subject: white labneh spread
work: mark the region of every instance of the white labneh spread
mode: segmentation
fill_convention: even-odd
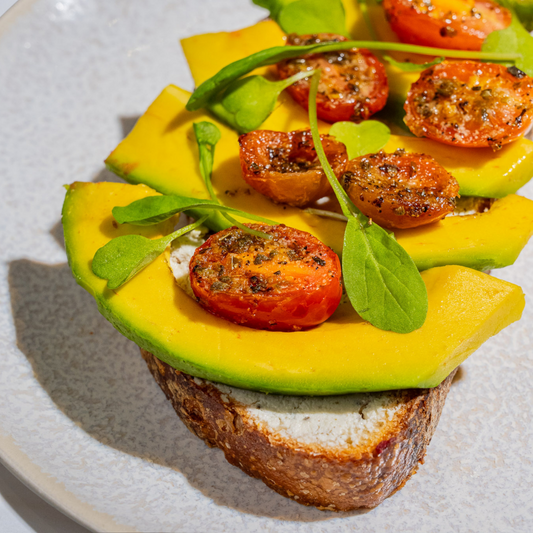
[[[400,406],[401,392],[363,393],[335,396],[317,397],[273,395],[240,389],[217,383],[217,388],[225,395],[240,403],[247,408],[248,414],[259,426],[284,438],[295,440],[303,444],[340,448],[362,445],[373,437],[392,420]]]
[[[196,249],[204,243],[208,230],[201,226],[174,240],[171,246],[170,253],[169,265],[176,281],[177,285],[188,294],[191,298],[195,298],[190,285],[189,268],[190,261]]]

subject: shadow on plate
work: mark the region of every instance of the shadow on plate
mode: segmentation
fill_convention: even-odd
[[[9,281],[12,309],[17,332],[17,344],[32,365],[35,376],[59,409],[92,437],[102,443],[129,454],[180,472],[186,477],[189,484],[220,505],[251,514],[291,521],[324,521],[340,515],[301,506],[276,494],[259,481],[249,477],[226,462],[220,449],[210,449],[184,426],[149,373],[136,345],[124,338],[100,315],[92,297],[76,284],[67,265],[47,265],[27,260],[16,260],[9,264]],[[355,512],[342,516],[352,516],[359,513]]]

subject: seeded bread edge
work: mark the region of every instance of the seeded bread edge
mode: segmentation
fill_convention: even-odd
[[[392,418],[366,448],[356,447],[352,450],[333,448],[329,450],[299,443],[258,426],[248,414],[247,408],[219,390],[214,383],[197,379],[174,369],[141,348],[142,355],[155,379],[188,429],[212,447],[220,448],[229,462],[251,476],[260,479],[273,490],[304,505],[314,506],[322,510],[343,511],[374,507],[403,487],[423,459],[440,417],[455,371],[436,388],[401,391],[401,405]]]

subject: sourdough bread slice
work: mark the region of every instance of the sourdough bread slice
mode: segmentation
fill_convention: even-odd
[[[422,460],[437,424],[455,371],[439,386],[433,389],[406,390],[327,397],[297,397],[266,394],[234,388],[190,376],[174,369],[145,350],[140,351],[155,379],[187,427],[210,446],[222,449],[227,460],[249,475],[260,479],[275,491],[302,504],[315,506],[323,510],[345,511],[376,506],[403,486]]]

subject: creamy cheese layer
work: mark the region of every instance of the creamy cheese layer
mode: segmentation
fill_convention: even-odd
[[[230,387],[216,383],[217,388],[226,396],[240,403],[247,408],[248,414],[260,428],[277,434],[282,438],[295,440],[302,444],[341,448],[363,445],[374,438],[394,417],[399,408],[402,396],[402,392],[361,393],[338,396],[317,397],[272,395]]]

